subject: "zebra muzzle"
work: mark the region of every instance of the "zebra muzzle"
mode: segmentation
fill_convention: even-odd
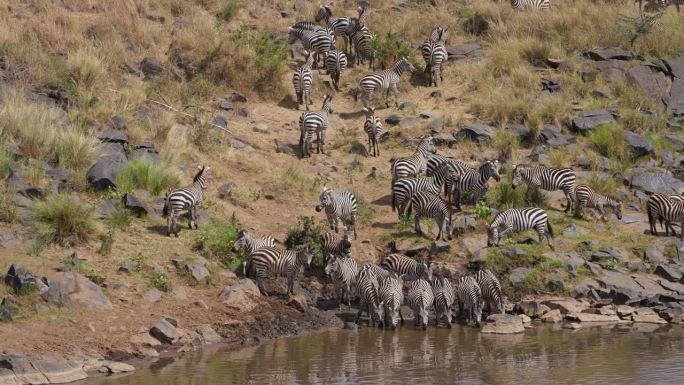
[[[319,205],[315,206],[315,208],[316,212],[320,212],[322,209],[323,208]]]

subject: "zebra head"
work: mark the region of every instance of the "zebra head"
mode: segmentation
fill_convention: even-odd
[[[613,211],[615,215],[618,220],[622,220],[622,203],[618,201],[614,201],[610,206]]]
[[[500,241],[499,231],[498,224],[496,224],[496,226],[493,222],[488,228],[488,233],[487,246],[489,247],[494,246],[498,246]]]
[[[408,60],[408,58],[404,56],[397,62],[397,69],[398,69],[400,73],[404,71],[408,71],[412,73],[416,70],[412,63]]]
[[[331,277],[333,273],[337,271],[339,268],[339,262],[337,258],[332,254],[330,254],[329,257],[329,261],[326,265],[324,271],[326,275],[326,276]]]
[[[203,191],[204,190],[205,190],[207,186],[207,177],[208,171],[212,168],[209,166],[200,165],[199,167],[198,165],[198,171],[193,178],[193,183],[199,183]]]
[[[437,150],[432,136],[427,136],[422,139],[421,140],[419,144],[417,150],[423,153],[424,154],[436,154]]]
[[[486,182],[490,177],[494,178],[497,182],[501,180],[499,162],[498,160],[489,160],[484,163],[480,168],[480,174],[485,177]]]
[[[332,12],[329,6],[325,5],[320,5],[319,9],[316,15],[314,20],[319,23],[321,20],[325,20],[327,24],[328,19],[332,16]]]
[[[514,165],[512,167],[512,188],[515,189],[521,182],[522,184],[522,169],[520,166]]]
[[[296,41],[301,35],[301,31],[292,26],[291,25],[288,29],[288,33],[289,41],[290,44],[294,44]]]
[[[333,110],[332,102],[333,98],[333,96],[332,95],[325,95],[322,107],[322,110],[326,111],[329,113],[335,112]]]
[[[234,253],[239,251],[244,247],[248,247],[250,237],[248,231],[246,230],[240,230],[234,243],[231,249]]]
[[[439,26],[435,26],[432,30],[430,34],[429,40],[433,42],[439,42],[443,33],[443,28]]]
[[[304,265],[307,269],[311,267],[311,263],[313,258],[313,254],[310,250],[308,243],[304,248],[297,253],[297,258],[300,265]]]
[[[424,279],[428,281],[428,282],[432,281],[433,275],[432,271],[428,265],[427,263],[421,262],[417,267],[417,271],[416,271],[418,279]]]
[[[377,320],[379,328],[383,326],[383,322],[385,318],[384,305],[383,303],[378,301],[374,301],[374,302],[368,305],[371,319]]]
[[[373,117],[375,112],[375,108],[373,107],[364,107],[363,109],[364,115],[368,118],[369,118]]]

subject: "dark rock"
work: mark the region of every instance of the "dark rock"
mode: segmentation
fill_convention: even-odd
[[[22,266],[17,264],[12,264],[4,278],[4,281],[6,285],[13,289],[14,293],[20,295],[28,294],[38,290],[38,280]]]
[[[246,103],[247,101],[247,97],[240,93],[236,91],[232,91],[232,93],[226,98],[229,100],[235,103]]]
[[[99,204],[95,209],[95,213],[98,218],[103,219],[110,219],[115,211],[117,210],[117,199],[107,199]]]
[[[86,175],[89,185],[97,190],[102,191],[108,190],[110,188],[116,188],[116,174],[126,162],[126,157],[122,154],[120,155],[106,155],[102,156],[91,166]]]
[[[23,239],[18,233],[10,231],[0,232],[0,249],[5,249],[18,247],[23,244]]]
[[[580,71],[581,79],[585,82],[592,82],[596,79],[597,75],[597,71],[593,69],[585,67],[583,67]]]
[[[282,153],[292,155],[296,155],[299,151],[299,146],[296,144],[282,143],[280,142],[276,139],[274,139],[276,148],[276,153]]]
[[[648,193],[679,194],[678,193],[684,190],[684,183],[675,178],[670,174],[654,172],[639,172],[632,176],[630,183],[632,189],[638,190]]]
[[[531,160],[539,162],[540,161],[545,157],[547,153],[546,148],[542,145],[536,145],[531,151],[530,156],[529,156]]]
[[[125,207],[132,211],[135,215],[140,216],[157,217],[157,214],[154,209],[147,204],[143,199],[136,196],[131,193],[127,193],[124,197],[124,203]]]
[[[627,142],[632,149],[632,152],[637,156],[645,156],[653,153],[653,147],[651,143],[646,139],[635,133],[630,131],[625,131],[625,138]]]
[[[632,85],[640,88],[644,91],[657,103],[664,107],[668,104],[670,84],[671,82],[667,76],[659,72],[654,73],[648,66],[642,65],[629,69],[627,72],[627,81]]]
[[[456,222],[453,227],[455,234],[463,234],[467,232],[467,231],[471,231],[475,230],[476,224],[476,218],[472,215],[462,215],[464,216],[459,216]]]
[[[433,98],[438,99],[442,97],[442,92],[438,90],[430,93],[430,97]]]
[[[677,268],[669,265],[659,264],[653,273],[671,282],[679,282],[682,278],[682,272]]]
[[[150,79],[159,75],[163,72],[164,68],[161,63],[161,62],[155,59],[151,58],[145,58],[141,61],[140,66],[141,71],[145,76],[145,80]]]
[[[658,264],[667,263],[667,258],[665,255],[665,246],[662,244],[655,244],[647,247],[644,251],[644,260],[654,264]]]
[[[228,100],[224,100],[219,103],[219,108],[226,111],[230,111],[234,110],[234,105],[232,101]]]
[[[606,99],[615,97],[614,96],[614,94],[612,90],[609,86],[605,86],[598,89],[596,89],[591,92],[591,96],[597,98],[606,98]]]
[[[597,61],[609,60],[611,59],[628,61],[633,59],[636,56],[631,52],[618,47],[610,47],[608,48],[601,48],[586,52],[585,55],[592,60]]]
[[[448,60],[456,60],[473,59],[483,57],[485,53],[483,46],[478,42],[468,42],[459,45],[447,48]]]
[[[523,285],[525,281],[526,277],[532,270],[528,268],[523,267],[519,267],[512,270],[510,274],[509,279],[511,283],[514,287],[517,286]]]
[[[542,91],[548,91],[551,93],[560,92],[561,90],[560,83],[557,81],[549,79],[546,79],[542,78],[541,81],[541,85]]]
[[[29,187],[17,191],[16,194],[31,199],[43,199],[45,195],[42,189],[38,187]]]
[[[529,141],[532,137],[532,132],[531,128],[523,124],[513,123],[508,123],[506,126],[506,130],[510,131],[517,135],[521,140],[525,141]]]
[[[547,59],[546,60],[546,64],[550,67],[554,69],[556,69],[568,71],[572,71],[575,69],[575,65],[571,62],[565,60],[549,58]]]
[[[669,115],[676,116],[684,116],[684,78],[675,78],[670,89],[668,108],[667,111]],[[681,126],[681,119],[680,122],[677,126]]]
[[[255,299],[261,296],[261,293],[253,281],[249,279],[240,279],[237,284],[224,287],[220,295],[220,298],[223,304],[231,308],[245,312],[251,311],[260,305]]]
[[[82,304],[91,309],[106,310],[112,310],[113,306],[100,287],[85,276],[80,275],[76,275],[76,285],[77,289],[76,293],[72,294],[72,298],[73,300]]]
[[[123,130],[127,128],[127,122],[125,117],[118,115],[117,115],[112,118],[111,123],[113,127],[117,130]]]
[[[414,108],[415,108],[415,104],[411,102],[404,102],[399,105],[399,109],[402,110],[410,110]]]
[[[216,115],[213,120],[213,124],[224,129],[227,129],[228,127],[228,121],[226,117],[220,115]]]
[[[561,231],[561,235],[565,237],[577,237],[580,235],[578,227],[577,227],[574,223],[567,226]]]
[[[135,150],[131,151],[128,157],[130,160],[143,159],[149,160],[153,163],[158,164],[161,160],[161,158],[158,151],[154,149],[145,148],[135,149]]]
[[[572,128],[576,131],[585,134],[589,131],[592,130],[601,125],[613,122],[618,115],[617,110],[611,110],[604,109],[588,112],[584,112],[578,117],[572,119]]]
[[[232,192],[237,186],[235,183],[231,182],[227,183],[225,183],[219,186],[217,190],[219,198],[222,199],[227,199],[231,197]]]
[[[103,142],[108,143],[118,143],[123,144],[128,143],[128,135],[124,132],[117,129],[113,129],[109,128],[99,134],[98,135],[98,139]]]
[[[5,322],[12,321],[19,317],[20,312],[18,307],[12,306],[0,305],[0,322]],[[0,367],[0,381],[3,379],[1,373],[2,375],[2,370]]]
[[[543,141],[553,147],[561,147],[566,146],[570,144],[575,143],[576,138],[572,136],[561,134],[561,128],[555,125],[545,124],[540,131],[540,134]]]
[[[150,330],[150,334],[155,338],[161,342],[167,344],[173,344],[180,336],[178,331],[174,325],[170,323],[167,319],[161,317],[157,322]]]
[[[514,310],[517,314],[524,314],[531,318],[538,318],[542,316],[545,309],[540,302],[534,301],[521,301],[515,305]]]
[[[129,73],[132,74],[138,75],[138,76],[142,75],[141,69],[140,68],[140,64],[136,62],[131,60],[128,60],[121,64],[120,68]]]
[[[488,143],[492,138],[495,132],[495,128],[490,126],[479,124],[466,124],[460,132],[464,136],[482,145]]]
[[[398,125],[402,119],[403,118],[395,114],[393,114],[386,117],[385,120],[386,123],[392,126]]]
[[[447,146],[451,148],[458,143],[458,139],[456,138],[452,135],[434,135],[433,138],[433,142],[438,146]]]
[[[435,134],[439,133],[443,130],[444,126],[444,120],[441,116],[436,118],[432,119],[428,125],[428,127],[431,131],[431,132]]]
[[[349,322],[344,322],[343,327],[344,330],[357,330],[357,325],[355,322],[351,322],[347,321]]]

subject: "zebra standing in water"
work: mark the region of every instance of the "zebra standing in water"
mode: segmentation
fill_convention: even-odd
[[[512,178],[512,186],[514,190],[521,183],[525,182],[528,186],[525,196],[527,202],[529,199],[529,195],[533,189],[541,189],[550,191],[563,190],[567,201],[565,212],[568,212],[574,208],[575,204],[575,187],[576,177],[574,171],[569,168],[549,168],[542,166],[535,166],[513,165]]]
[[[430,154],[435,154],[437,150],[432,136],[428,136],[421,139],[413,156],[407,157],[394,158],[391,160],[392,186],[398,179],[411,176],[415,177],[424,174],[427,168],[427,159]]]
[[[376,326],[376,323],[381,324],[384,317],[384,309],[380,304],[378,295],[379,281],[380,280],[377,271],[376,266],[372,264],[365,264],[357,276],[357,286],[359,301],[359,308],[355,322],[358,324],[363,311],[365,310],[369,316],[371,326]]]
[[[490,160],[484,162],[477,171],[473,169],[461,162],[451,162],[449,164],[452,169],[452,173],[459,177],[450,178],[446,184],[447,195],[449,202],[455,201],[457,210],[461,210],[460,201],[461,203],[461,193],[464,192],[471,194],[475,204],[482,199],[488,188],[488,182],[490,178],[500,182],[499,164],[498,160]],[[451,182],[455,180],[455,184]]]
[[[325,274],[331,277],[335,285],[337,301],[340,309],[344,297],[346,294],[348,309],[350,309],[350,303],[356,291],[356,284],[358,272],[358,264],[353,258],[349,257],[345,258],[337,258],[325,266]]]
[[[504,309],[502,299],[502,291],[500,282],[494,274],[488,269],[477,270],[474,278],[480,288],[483,300],[489,314],[504,314]]]
[[[336,232],[338,231],[338,224],[340,220],[343,224],[345,231],[353,231],[355,240],[357,236],[356,229],[356,219],[358,215],[358,207],[356,198],[351,192],[343,191],[334,191],[326,187],[321,194],[319,198],[319,204],[314,208],[318,212],[325,210],[330,229]]]
[[[459,310],[459,314],[461,318],[465,317],[467,323],[469,324],[474,321],[476,325],[480,324],[482,316],[482,295],[480,287],[473,277],[469,276],[463,276],[456,282],[456,294]]]
[[[327,71],[331,78],[334,88],[339,92],[339,82],[341,73],[347,68],[348,62],[347,57],[344,52],[337,50],[327,51],[325,58],[325,67]]]
[[[338,258],[345,258],[351,256],[351,249],[352,245],[348,238],[347,234],[340,236],[336,233],[332,231],[328,231],[320,236],[320,245],[325,258],[326,265]]]
[[[428,316],[430,310],[433,306],[434,302],[434,297],[432,288],[429,282],[424,279],[419,279],[411,282],[409,285],[408,293],[406,299],[409,306],[413,310],[414,318],[414,325],[417,327],[421,326],[423,330],[427,329],[429,320]]]
[[[499,245],[501,238],[514,232],[520,232],[533,229],[538,233],[540,244],[546,237],[549,247],[553,250],[551,240],[553,236],[553,230],[547,214],[543,209],[537,208],[525,208],[521,209],[509,209],[499,213],[490,224],[488,228],[488,246]]]
[[[657,236],[656,221],[665,221],[665,235],[668,236],[671,229],[674,236],[676,236],[676,232],[672,225],[673,222],[680,222],[680,240],[684,240],[684,201],[679,197],[671,197],[661,194],[652,194],[647,201],[647,210],[651,234]]]
[[[415,209],[415,219],[414,226],[415,230],[419,235],[423,235],[420,223],[420,218],[425,217],[434,219],[438,225],[439,231],[436,239],[452,239],[452,215],[450,206],[447,202],[437,195],[433,193],[425,191],[418,191],[413,196],[411,202]]]
[[[288,31],[290,44],[294,43],[299,39],[302,43],[304,49],[314,54],[314,59],[312,64],[312,68],[317,68],[319,59],[327,52],[334,49],[335,45],[334,37],[331,31],[327,29],[323,29],[309,30],[309,25],[300,25],[299,24],[289,27]]]
[[[309,109],[309,105],[312,104],[311,95],[313,80],[313,73],[311,69],[313,64],[314,56],[314,52],[305,52],[307,58],[305,64],[304,64],[296,69],[293,76],[293,83],[297,99],[297,109],[303,104],[305,104],[307,112]]]
[[[548,10],[550,7],[550,0],[511,0],[511,4],[514,9],[518,10],[533,9]]]
[[[459,177],[452,174],[449,164],[442,164],[433,171],[431,176],[421,177],[408,177],[399,179],[393,185],[391,198],[393,211],[398,208],[399,219],[411,212],[411,201],[414,195],[419,191],[430,192],[439,196],[442,186],[446,183],[456,183]]]
[[[415,67],[411,63],[405,56],[398,60],[388,69],[363,76],[359,83],[359,87],[362,93],[362,101],[364,107],[368,107],[370,98],[375,90],[379,89],[384,91],[385,106],[389,108],[389,92],[392,91],[395,97],[395,105],[398,106],[398,100],[399,92],[397,86],[403,73],[407,71],[411,73],[415,71]]]
[[[400,276],[402,276],[404,281],[411,281],[422,278],[428,280],[428,281],[432,279],[432,272],[427,264],[423,262],[419,262],[402,254],[397,253],[391,254],[383,259],[380,265],[383,268]]]
[[[455,293],[452,285],[449,279],[445,277],[438,277],[431,281],[431,284],[434,297],[436,317],[436,325],[439,325],[440,321],[444,320],[448,328],[452,328],[452,306],[455,301]]]
[[[263,280],[270,275],[287,277],[288,295],[293,295],[294,280],[302,266],[310,267],[313,254],[309,250],[307,245],[303,250],[299,251],[287,250],[271,247],[262,248],[254,251],[252,254],[252,263],[255,265],[257,285],[262,295],[269,296],[263,286]]]
[[[578,185],[575,190],[575,196],[576,202],[575,215],[582,217],[584,207],[595,208],[600,214],[600,219],[605,220],[604,206],[609,206],[619,221],[622,219],[622,204],[617,200],[597,193],[587,185]]]
[[[251,263],[251,255],[255,250],[266,247],[275,247],[276,243],[275,239],[271,235],[263,236],[258,236],[246,230],[240,230],[234,243],[231,250],[237,252],[244,248],[245,252],[245,256],[242,263],[243,269],[243,277],[247,277],[246,271],[247,265]]]
[[[334,36],[341,36],[344,40],[349,54],[350,52],[350,37],[347,33],[350,28],[352,21],[350,17],[336,17],[332,16],[332,11],[328,5],[321,5],[315,17],[315,22],[325,21],[327,28],[333,31]]]
[[[403,283],[401,278],[396,276],[396,274],[392,274],[391,276],[381,280],[379,285],[378,294],[380,305],[383,309],[385,321],[384,323],[385,327],[389,327],[394,330],[400,320],[403,325],[404,320],[400,309],[403,302]]]
[[[382,135],[383,127],[381,121],[375,114],[375,108],[371,107],[364,107],[363,109],[366,119],[364,123],[364,130],[368,137],[368,153],[375,157],[380,156],[380,152],[378,142],[379,137]]]
[[[325,95],[321,110],[304,112],[299,118],[300,136],[299,144],[301,149],[302,157],[311,157],[311,143],[314,132],[317,137],[317,153],[325,154],[325,133],[329,123],[329,114],[333,112],[332,102],[333,96]]]
[[[188,213],[189,217],[189,229],[198,228],[197,219],[197,208],[202,202],[207,184],[207,174],[211,167],[207,166],[198,166],[199,170],[194,177],[191,185],[173,190],[167,193],[165,199],[165,203],[162,216],[167,218],[167,233],[169,237],[173,233],[177,238],[179,230],[177,222],[177,218],[184,211]]]
[[[443,83],[442,67],[442,63],[447,60],[448,55],[445,47],[446,45],[447,31],[440,27],[435,27],[432,32],[430,37],[421,46],[421,53],[426,64],[425,72],[429,74],[429,82],[428,86],[437,85],[437,76],[438,74],[440,79]]]

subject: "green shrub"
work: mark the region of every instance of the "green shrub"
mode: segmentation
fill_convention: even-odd
[[[218,13],[217,16],[219,23],[223,23],[228,22],[236,15],[239,10],[240,6],[238,0],[228,0]]]
[[[50,243],[56,243],[66,247],[89,241],[97,231],[93,208],[76,198],[65,193],[48,197],[45,201],[34,203],[31,222],[33,233],[37,242],[37,250]]]
[[[323,231],[320,227],[314,225],[314,217],[300,216],[298,218],[298,227],[293,229],[288,230],[285,241],[285,246],[289,249],[297,249],[306,245],[308,246],[313,255],[311,266],[320,268],[324,267],[325,259],[320,246],[320,237]]]
[[[613,178],[608,177],[608,178],[603,177],[593,174],[586,184],[590,187],[595,191],[601,194],[611,196],[614,194],[618,187],[617,181]]]
[[[229,220],[225,221],[216,219],[212,219],[208,224],[201,226],[194,237],[194,249],[207,258],[215,258],[225,260],[226,258],[231,259],[238,258],[231,250],[232,246],[236,239],[239,229],[239,225],[234,213]]]
[[[114,243],[114,230],[110,229],[106,234],[101,237],[101,244],[98,253],[104,256],[106,256],[110,254]]]
[[[487,194],[485,199],[488,205],[489,206],[501,210],[525,206],[524,197],[524,187],[519,187],[516,189],[512,188],[510,180],[506,179],[498,183],[494,189],[490,189]]]
[[[251,59],[253,63],[243,62],[241,66],[247,66],[250,70],[245,72],[235,73],[240,77],[246,77],[246,73],[256,77],[251,80],[255,89],[262,95],[273,96],[282,94],[282,86],[272,80],[281,78],[286,69],[286,61],[289,48],[285,41],[274,39],[267,31],[252,31],[243,27],[233,35],[232,40],[237,47],[248,51],[246,57]]]
[[[131,224],[131,216],[129,211],[121,209],[118,209],[113,212],[112,213],[111,217],[108,222],[110,226],[114,229],[122,230],[123,231],[127,229]]]
[[[375,63],[382,68],[386,68],[393,64],[397,60],[402,57],[411,58],[413,50],[410,44],[401,39],[398,33],[390,31],[383,33],[377,33],[371,42],[371,46],[374,56]]]
[[[173,284],[171,278],[164,272],[155,271],[151,275],[149,279],[149,284],[150,286],[159,290],[163,292],[169,292],[173,288]]]
[[[484,201],[480,201],[476,203],[475,208],[475,217],[479,219],[484,219],[488,218],[491,213],[491,208],[487,206],[486,202]]]
[[[589,134],[588,139],[592,147],[600,154],[612,160],[621,162],[630,159],[630,151],[625,139],[624,131],[615,125],[605,124],[596,128]]]
[[[118,190],[122,193],[127,193],[135,189],[143,189],[148,191],[157,196],[165,192],[171,188],[179,185],[180,181],[177,173],[167,166],[153,163],[152,161],[145,159],[138,159],[127,162],[121,169],[116,176],[116,183]]]

